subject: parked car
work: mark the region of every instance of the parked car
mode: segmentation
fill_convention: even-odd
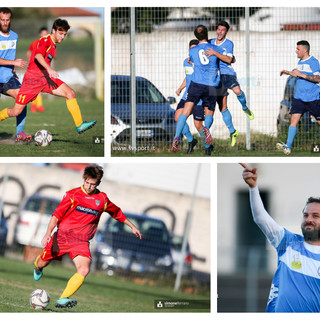
[[[37,247],[42,247],[41,241],[46,232],[48,224],[51,218],[52,213],[53,213],[61,200],[56,199],[40,195],[41,194],[35,194],[25,200],[20,209],[18,213],[18,221],[16,226],[15,235],[15,240],[18,244],[25,245],[29,245]]]
[[[291,116],[290,117],[290,112],[294,95],[295,94],[296,84],[297,78],[290,76],[289,76],[286,82],[283,99],[280,103],[280,107],[278,117],[277,119],[278,133],[280,133],[282,128],[286,127],[289,125]],[[301,119],[299,123],[300,127],[301,125],[307,130],[315,123],[317,123],[314,117],[309,114],[309,112],[306,112],[301,118]]]
[[[97,244],[94,250],[94,259],[96,269],[101,269],[106,271],[112,275],[114,271],[125,270],[136,272],[161,273],[172,273],[173,267],[173,260],[171,254],[171,241],[170,236],[165,224],[162,220],[152,218],[145,215],[141,215],[125,213],[128,219],[139,228],[143,236],[142,241],[133,234],[131,228],[124,224],[110,217],[105,224],[103,231],[98,233],[96,237]]]
[[[6,244],[8,229],[6,221],[6,219],[3,214],[3,211],[0,217],[0,255],[4,255],[6,249],[7,243]]]
[[[142,77],[136,77],[136,132],[137,140],[147,139],[150,140],[154,139],[167,142],[172,140],[175,132],[176,126],[174,119],[175,110],[169,105],[176,102],[174,97],[165,98],[159,90],[148,80]],[[111,114],[112,142],[119,143],[125,143],[130,141],[131,116],[130,93],[130,76],[120,75],[111,75]]]
[[[171,238],[172,245],[171,250],[172,255],[174,263],[173,272],[176,273],[178,272],[178,269],[181,258],[183,259],[183,262],[182,275],[186,276],[190,276],[192,272],[192,261],[193,259],[192,254],[190,250],[190,246],[188,242],[187,241],[186,252],[185,254],[182,258],[182,254],[181,249],[182,251],[183,238],[182,236],[172,235]]]

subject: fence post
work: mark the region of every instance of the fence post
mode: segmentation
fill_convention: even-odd
[[[130,111],[131,119],[131,144],[132,150],[135,154],[136,150],[136,81],[135,58],[135,7],[131,7],[130,10],[130,95],[131,113]]]
[[[249,11],[250,7],[246,7],[245,10],[246,31],[246,93],[247,105],[250,109],[250,40],[249,19],[250,15]],[[251,149],[251,140],[250,125],[250,121],[247,117],[247,124],[246,145],[246,149],[249,150]]]

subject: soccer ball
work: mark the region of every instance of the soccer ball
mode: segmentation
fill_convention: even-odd
[[[34,309],[39,310],[45,309],[45,308],[49,305],[50,299],[49,293],[42,289],[35,289],[30,295],[30,304]]]
[[[51,144],[52,140],[52,136],[50,132],[44,129],[41,129],[36,132],[34,136],[34,140],[38,146],[47,146]]]

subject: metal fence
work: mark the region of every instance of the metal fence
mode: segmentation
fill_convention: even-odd
[[[178,103],[182,95],[177,96],[176,91],[184,79],[183,61],[188,55],[188,42],[194,38],[193,31],[198,24],[205,24],[209,30],[209,38],[216,38],[216,27],[219,21],[226,20],[231,27],[226,37],[234,42],[234,54],[236,61],[233,66],[236,72],[239,84],[246,96],[248,105],[255,115],[254,120],[248,120],[235,94],[229,89],[228,108],[231,113],[234,127],[240,134],[235,147],[230,147],[230,134],[217,107],[215,111],[213,124],[210,130],[213,137],[216,150],[227,151],[261,151],[275,150],[275,143],[280,140],[286,141],[290,116],[289,112],[291,105],[294,86],[285,89],[288,76],[280,76],[280,71],[284,69],[291,70],[296,67],[298,60],[295,52],[297,40],[307,40],[311,46],[310,54],[316,57],[320,57],[320,45],[316,38],[320,25],[320,16],[315,8],[268,8],[254,7],[246,9],[242,7],[236,8],[161,8],[131,8],[135,15],[135,21],[130,20],[130,8],[111,8],[111,59],[111,112],[112,140],[113,146],[123,146],[124,149],[111,148],[113,150],[131,150],[136,148],[134,143],[146,150],[168,150],[173,139],[176,126],[174,115]],[[320,140],[318,126],[307,114],[298,129],[298,133],[292,147],[307,150]],[[130,103],[132,88],[130,84],[130,75],[134,70],[136,77],[136,138],[132,142]],[[188,122],[192,135],[198,136],[191,115]],[[130,40],[134,35],[134,43],[130,45]]]

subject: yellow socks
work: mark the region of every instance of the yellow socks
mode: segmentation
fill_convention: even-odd
[[[7,112],[8,108],[6,108],[0,111],[0,121],[2,121],[8,118],[9,118],[9,116]]]
[[[60,297],[59,299],[64,298],[68,298],[71,296],[80,288],[84,281],[85,277],[79,274],[80,273],[75,273],[69,280],[67,285],[64,291]]]
[[[67,107],[72,116],[73,119],[76,126],[77,127],[79,127],[82,123],[83,122],[82,119],[81,112],[76,99],[75,98],[73,99],[66,100]]]

